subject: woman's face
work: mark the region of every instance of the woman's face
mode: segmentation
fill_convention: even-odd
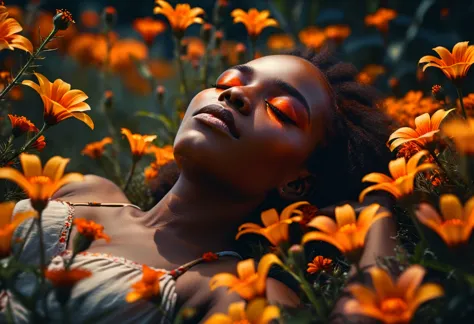
[[[301,58],[288,55],[274,55],[260,58],[243,65],[231,68],[222,73],[215,82],[215,86],[200,92],[192,100],[183,119],[174,143],[174,152],[177,163],[188,177],[206,177],[210,180],[217,181],[236,190],[244,195],[261,195],[289,181],[294,180],[306,170],[305,163],[314,149],[324,141],[324,136],[330,114],[330,98],[327,84],[321,72],[311,63]]]

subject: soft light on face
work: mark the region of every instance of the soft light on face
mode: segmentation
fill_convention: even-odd
[[[296,177],[305,167],[305,163],[313,150],[324,141],[325,126],[330,114],[330,101],[326,83],[320,71],[309,62],[301,58],[287,55],[275,55],[256,59],[244,65],[232,68],[222,73],[216,81],[216,85],[197,94],[190,103],[174,143],[176,161],[189,178],[193,172],[199,172],[230,186],[245,195],[260,195]],[[202,108],[211,104],[218,104],[232,113],[240,135],[237,139],[203,123],[193,115]]]

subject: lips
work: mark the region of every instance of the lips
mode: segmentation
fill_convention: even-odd
[[[235,121],[232,113],[228,110],[217,104],[212,104],[204,107],[195,112],[192,116],[196,116],[200,114],[209,114],[223,122],[227,127],[232,136],[237,139],[241,136],[235,124]]]

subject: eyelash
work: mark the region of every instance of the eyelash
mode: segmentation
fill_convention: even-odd
[[[265,103],[267,107],[271,109],[271,110],[282,122],[294,125],[296,126],[297,124],[285,114],[283,112],[273,105],[266,100],[264,100]],[[231,88],[231,86],[212,84],[211,87],[214,88],[224,90]]]

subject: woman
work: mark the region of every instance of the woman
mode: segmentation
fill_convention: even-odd
[[[77,256],[72,266],[92,270],[93,276],[83,280],[74,287],[71,297],[72,322],[82,323],[100,313],[111,311],[102,321],[128,323],[167,322],[179,307],[191,307],[197,310],[196,321],[205,319],[215,312],[227,312],[228,305],[240,299],[237,294],[228,294],[224,288],[209,291],[209,280],[213,275],[223,272],[235,273],[239,255],[233,251],[236,228],[250,217],[268,208],[286,205],[296,200],[309,200],[321,208],[347,200],[356,200],[361,188],[361,177],[370,172],[383,171],[389,159],[385,144],[389,131],[386,117],[374,107],[372,90],[353,81],[356,71],[351,65],[339,62],[325,53],[317,55],[294,53],[290,55],[267,56],[227,70],[218,78],[214,86],[197,94],[190,103],[174,142],[174,154],[180,173],[176,183],[150,211],[142,211],[130,204],[122,191],[108,180],[95,176],[86,176],[84,182],[66,185],[57,192],[43,214],[47,256],[52,259],[51,268],[62,268],[68,257],[76,230],[69,225],[72,217],[87,218],[103,225],[111,240],[109,245],[102,240],[94,242],[86,254]],[[152,303],[145,301],[128,304],[124,299],[132,283],[141,279],[141,264],[158,269],[173,270],[161,282],[163,316]],[[393,235],[391,220],[379,221],[370,232],[366,252],[361,262],[362,267],[374,264],[376,256],[389,254],[393,247],[389,237]],[[267,295],[269,301],[289,305],[298,305],[298,295],[278,280],[268,278]],[[23,259],[37,263],[37,236],[26,243]],[[219,252],[219,260],[207,263],[198,258],[208,251]],[[27,321],[27,313],[17,304],[13,304],[17,318]],[[52,298],[47,306],[60,318],[59,306]],[[30,208],[28,200],[17,204],[16,212]],[[18,231],[21,235],[29,227],[27,222]],[[87,206],[90,201],[101,202],[101,206]]]

